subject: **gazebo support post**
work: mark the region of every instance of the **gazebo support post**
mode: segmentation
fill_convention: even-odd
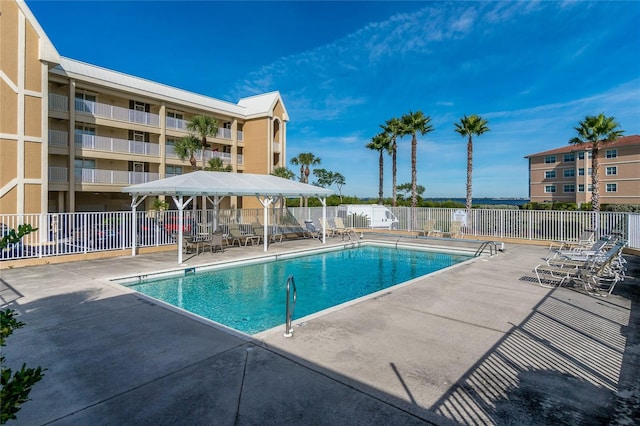
[[[188,205],[194,198],[193,196],[189,197],[185,203],[183,195],[179,195],[177,199],[175,195],[172,197],[176,206],[177,206],[179,212],[178,217],[178,236],[177,240],[178,254],[178,263],[180,266],[183,262],[182,244],[183,238],[183,226],[184,212],[183,214],[184,207]]]
[[[326,210],[326,197],[319,197],[319,199],[322,205],[322,214],[323,222],[321,223],[325,224],[327,223]],[[326,244],[326,231],[323,227],[323,244]]]
[[[257,195],[256,196],[257,198],[263,206],[263,242],[264,252],[267,252],[268,248],[268,208],[273,202],[275,198],[266,196],[265,195],[264,199]]]
[[[138,195],[133,195],[131,204],[132,210],[132,233],[131,237],[132,245],[132,256],[136,256],[137,238],[137,227],[136,212],[137,206],[141,204],[147,197],[147,195],[142,196],[138,201]]]

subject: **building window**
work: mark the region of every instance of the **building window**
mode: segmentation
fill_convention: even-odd
[[[94,159],[90,159],[76,158],[74,162],[74,168],[75,176],[78,181],[82,181],[83,171],[85,169],[96,169],[96,162]]]
[[[556,163],[556,156],[546,156],[545,159],[545,164],[552,164]]]
[[[592,174],[592,168],[588,168],[588,176],[591,176]]]
[[[617,192],[617,184],[615,183],[607,183],[606,186],[606,192]]]
[[[564,154],[563,161],[566,162],[575,162],[575,154],[573,153],[569,153],[571,154]]]
[[[545,178],[547,179],[551,179],[556,178],[556,171],[554,170],[550,171],[545,171]]]
[[[606,168],[606,175],[610,176],[613,175],[617,175],[617,166],[609,166],[607,167]]]
[[[575,193],[575,185],[571,184],[566,184],[568,185],[564,185],[563,190],[566,193]]]
[[[606,158],[617,158],[617,151],[616,149],[612,149],[610,150],[606,150]]]
[[[588,192],[593,192],[593,184],[589,184],[587,188]]]
[[[76,111],[80,111],[84,112],[93,113],[94,111],[96,100],[96,96],[93,94],[89,94],[80,92],[76,92],[75,97],[75,107]]]
[[[167,112],[167,117],[175,119],[183,120],[183,116],[184,117],[182,113],[174,112]]]
[[[583,160],[584,158],[584,152],[579,152],[578,154],[578,158],[579,160]]]
[[[182,166],[177,166],[167,165],[166,168],[166,175],[168,176],[172,176],[181,175],[183,171]]]
[[[578,192],[584,192],[585,188],[584,184],[579,184],[578,187]]]
[[[544,191],[546,193],[555,193],[556,191],[556,186],[554,185],[546,185]]]
[[[579,168],[578,171],[578,175],[580,176],[584,176],[584,168]]]
[[[566,178],[576,177],[575,176],[575,170],[573,169],[565,169],[563,173],[563,177]]]

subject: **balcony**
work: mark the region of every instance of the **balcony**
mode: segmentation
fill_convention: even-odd
[[[48,133],[48,145],[54,147],[62,147],[66,148],[69,146],[68,139],[69,133],[65,131],[49,130]]]
[[[80,99],[75,99],[75,109],[77,112],[90,114],[96,117],[106,118],[121,121],[159,127],[159,115],[151,113],[129,109],[117,106],[105,104],[97,102]]]
[[[68,97],[66,96],[55,94],[50,93],[49,96],[48,108],[51,110],[61,111],[68,112],[69,110],[69,106]]]
[[[158,144],[120,139],[93,135],[75,134],[75,140],[76,148],[106,151],[111,152],[115,152],[144,155],[159,156],[160,152],[160,148]]]
[[[68,168],[64,167],[48,167],[48,181],[51,183],[68,183]]]
[[[221,158],[224,164],[231,164],[231,154],[217,151],[206,150],[204,156],[205,162],[207,162],[214,157]],[[172,158],[179,159],[179,156],[175,152],[173,146],[167,144],[166,151],[166,158]],[[202,157],[201,151],[198,151],[193,154],[200,165]]]
[[[187,121],[185,120],[167,116],[166,119],[166,128],[169,129],[174,129],[183,131],[187,131]]]
[[[274,142],[273,145],[273,152],[276,153],[281,153],[281,144],[276,142]]]
[[[243,140],[243,131],[239,131],[241,130],[237,131],[237,140],[240,142],[244,141]]]
[[[76,183],[91,184],[106,184],[127,185],[150,182],[160,179],[158,173],[143,172],[123,171],[92,169],[88,169],[76,169]]]

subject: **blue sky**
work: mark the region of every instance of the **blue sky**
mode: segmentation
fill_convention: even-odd
[[[79,1],[69,2],[28,0],[28,5],[61,55],[235,103],[242,97],[278,89],[290,115],[287,131],[287,161],[301,152],[312,152],[322,160],[320,167],[345,175],[344,195],[377,196],[378,153],[364,148],[387,119],[418,110],[431,117],[435,131],[418,138],[418,183],[426,187],[424,197],[464,197],[466,178],[466,139],[455,133],[453,123],[466,114],[477,114],[488,120],[491,131],[474,140],[473,197],[528,197],[528,168],[524,156],[565,145],[575,135],[574,126],[587,115],[602,113],[615,117],[627,135],[640,133],[640,1],[594,2],[576,1],[514,2],[293,2]],[[398,183],[410,182],[410,137],[405,137],[398,145]],[[391,196],[391,157],[385,155],[385,196]]]

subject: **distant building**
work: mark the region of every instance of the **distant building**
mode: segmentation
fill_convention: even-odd
[[[529,161],[529,193],[531,202],[572,202],[580,204],[590,202],[592,193],[591,144],[571,145],[526,156]],[[640,204],[640,135],[633,135],[619,138],[613,142],[599,145],[599,192],[601,204]]]
[[[216,137],[209,137],[204,159],[218,157],[236,173],[270,174],[276,167],[285,166],[287,112],[279,92],[272,92],[241,99],[235,104],[197,94],[60,56],[24,1],[0,1],[0,214],[124,210],[130,208],[130,196],[121,193],[122,187],[192,171],[190,163],[179,159],[173,149],[174,142],[187,135],[186,124],[194,115],[206,115],[217,119],[220,128]],[[226,197],[220,207],[258,207],[259,203],[252,197]],[[200,153],[195,155],[201,167]]]

